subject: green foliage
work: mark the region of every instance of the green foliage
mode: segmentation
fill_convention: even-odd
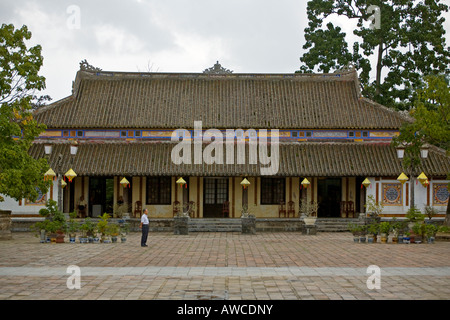
[[[86,218],[85,218],[83,223],[80,227],[80,229],[83,233],[84,235],[89,236],[93,236],[96,234],[97,226],[91,219],[92,218],[88,217]]]
[[[450,153],[450,87],[443,76],[427,76],[425,79],[425,85],[417,91],[417,99],[414,104],[415,108],[409,111],[414,120],[414,122],[404,123],[400,129],[400,135],[393,139],[392,143],[395,147],[401,144],[405,145],[405,156],[403,162],[405,167],[420,165],[420,148],[426,143],[438,146]]]
[[[384,208],[384,205],[381,203],[377,203],[373,195],[369,195],[367,198],[367,201],[365,205],[364,205],[367,211],[371,217],[379,217],[382,212]]]
[[[112,223],[108,225],[106,229],[106,234],[107,234],[111,236],[118,236],[119,234],[119,225],[115,223]]]
[[[390,223],[391,222],[383,221],[385,222],[381,222],[379,226],[380,233],[385,233],[387,236],[390,232],[392,227]]]
[[[354,235],[358,235],[363,231],[362,226],[352,223],[349,223],[348,226],[349,231]]]
[[[368,229],[367,229],[369,234],[377,235],[379,232],[379,224],[377,223],[373,223],[369,225],[368,224]]]
[[[363,95],[383,105],[400,109],[408,109],[415,99],[415,89],[421,85],[423,75],[449,73],[450,52],[445,43],[444,18],[440,15],[449,9],[444,0],[416,1],[395,0],[391,1],[341,0],[312,0],[307,3],[308,26],[305,30],[305,43],[303,47],[306,51],[300,59],[303,64],[298,72],[331,72],[353,65],[359,73]],[[357,39],[350,48],[345,38],[346,34],[326,18],[337,15],[340,23],[344,24],[353,22],[356,24],[353,34]],[[368,12],[369,5],[377,5],[380,9],[380,28],[368,28],[368,22],[373,12]],[[373,70],[376,78],[371,80]]]
[[[429,237],[435,236],[439,229],[436,225],[432,224],[426,224],[425,227],[425,234]]]
[[[406,217],[409,221],[414,223],[417,222],[423,221],[425,218],[425,217],[420,211],[417,207],[414,206],[407,210],[407,212]]]
[[[415,235],[424,236],[426,231],[426,224],[421,222],[417,222],[413,225],[412,230]]]
[[[58,231],[66,232],[67,228],[67,224],[66,219],[63,213],[58,210],[56,201],[50,199],[46,203],[46,207],[41,209],[39,213],[42,217],[46,217],[44,221],[38,222],[34,225],[32,229],[38,231],[42,230],[46,230],[47,232],[54,233]]]
[[[40,45],[28,48],[24,42],[32,37],[26,26],[16,30],[13,25],[2,24],[0,28],[0,194],[6,195],[17,200],[27,198],[33,201],[37,199],[39,191],[46,193],[51,183],[50,181],[44,181],[43,176],[48,169],[47,159],[36,160],[27,153],[35,137],[45,130],[45,125],[39,124],[34,120],[32,113],[34,92],[45,88],[45,78],[38,75],[43,62]],[[4,200],[0,195],[0,201]]]
[[[100,215],[100,220],[97,224],[97,230],[104,236],[108,234],[108,227],[110,215],[106,213],[104,213],[101,217]]]

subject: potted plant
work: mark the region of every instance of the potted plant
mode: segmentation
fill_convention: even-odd
[[[434,207],[430,206],[425,206],[424,209],[424,213],[427,217],[428,215],[429,222],[431,222],[431,219],[438,214],[438,212]]]
[[[119,222],[120,229],[121,241],[122,243],[126,242],[127,238],[127,235],[129,231],[129,224],[124,222],[123,220]]]
[[[108,227],[110,215],[109,215],[106,213],[104,213],[101,217],[100,215],[100,219],[97,224],[97,229],[98,231],[101,235],[101,240],[99,240],[103,243],[109,243],[110,241],[108,231]]]
[[[412,206],[407,212],[406,217],[408,224],[410,231],[415,223],[423,221],[425,217],[415,206]]]
[[[366,225],[361,225],[359,229],[359,239],[361,243],[365,243],[367,238],[366,236],[367,234],[367,229],[368,229]]]
[[[348,226],[349,231],[352,233],[353,237],[353,241],[356,243],[358,243],[360,241],[360,237],[361,227],[358,225],[353,223],[349,223]]]
[[[76,233],[77,233],[79,228],[79,224],[75,221],[77,214],[76,212],[71,212],[73,213],[69,213],[69,220],[67,225],[67,229],[69,236],[69,242],[71,243],[75,243],[76,239]]]
[[[383,222],[381,222],[379,227],[380,229],[380,233],[381,243],[387,243],[388,241],[389,234],[391,229],[391,225],[389,222],[385,221]]]
[[[438,228],[436,225],[432,224],[427,224],[425,227],[425,231],[427,238],[427,243],[431,243],[430,244],[434,243],[435,239],[435,236],[438,230]]]
[[[397,223],[396,218],[393,218],[391,226],[391,229],[393,234],[392,239],[392,243],[398,243],[398,238],[400,233],[401,227],[400,221],[399,223],[398,221]]]
[[[96,224],[92,221],[90,217],[86,217],[88,218],[85,218],[83,223],[80,228],[81,232],[82,230],[82,234],[80,237],[80,243],[84,243],[95,242],[96,232]]]
[[[410,236],[410,231],[408,230],[407,229],[404,233],[403,241],[405,244],[409,244],[411,239]]]
[[[112,237],[111,238],[112,243],[116,243],[118,238],[119,232],[119,225],[115,223],[111,223],[113,224],[108,224],[107,229],[107,234]]]
[[[376,243],[377,241],[377,237],[379,230],[379,224],[376,222],[374,222],[369,225],[368,226],[367,230],[368,236],[368,242],[371,243]]]
[[[66,231],[67,226],[65,217],[63,213],[58,210],[56,201],[50,199],[46,203],[46,207],[39,210],[39,214],[47,220],[50,221],[46,223],[40,224],[40,227],[45,227],[46,231],[49,235],[52,243],[64,243],[64,234]]]
[[[421,243],[423,240],[425,233],[425,224],[420,222],[417,222],[413,225],[412,230],[413,234],[414,232],[414,243]]]
[[[301,215],[306,226],[307,225],[314,225],[316,221],[317,217],[317,213],[319,206],[318,202],[316,201],[309,202],[305,201],[302,201],[300,207]]]
[[[367,198],[367,203],[363,206],[365,207],[367,212],[367,216],[369,219],[370,223],[375,222],[379,223],[381,219],[381,217],[380,216],[385,206],[381,203],[377,203],[373,195],[369,195]]]

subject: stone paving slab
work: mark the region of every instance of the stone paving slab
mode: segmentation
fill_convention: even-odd
[[[291,232],[281,233],[260,233],[256,235],[244,235],[237,233],[203,233],[178,236],[168,233],[150,233],[149,247],[143,248],[139,246],[140,237],[139,233],[131,233],[126,243],[106,244],[41,244],[31,233],[13,233],[13,240],[0,241],[0,300],[214,300],[437,300],[450,300],[450,242],[438,242],[434,244],[354,244],[350,233],[320,233],[314,236]],[[81,289],[68,289],[67,282],[71,274],[66,271],[69,265],[79,266],[81,273]],[[367,283],[369,275],[367,268],[373,264],[380,268],[380,289],[369,289]]]

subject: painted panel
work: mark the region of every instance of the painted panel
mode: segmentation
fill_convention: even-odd
[[[382,200],[384,205],[389,206],[402,206],[403,201],[402,196],[402,187],[401,183],[382,183]]]
[[[443,206],[447,206],[449,199],[449,194],[448,187],[447,183],[434,183],[433,186],[433,205]]]

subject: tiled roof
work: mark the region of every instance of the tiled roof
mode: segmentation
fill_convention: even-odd
[[[192,128],[194,121],[202,121],[204,128],[257,128],[350,129],[398,129],[405,120],[400,114],[360,96],[356,71],[338,74],[232,74],[222,75],[192,74],[96,72],[78,71],[72,95],[36,111],[34,118],[52,128]]]
[[[49,164],[56,172],[65,173],[71,166],[78,175],[90,175],[111,176],[115,175],[138,176],[142,175],[155,176],[259,176],[261,164],[249,164],[248,157],[243,165],[219,164],[175,165],[171,159],[171,151],[176,143],[151,142],[147,143],[133,142],[110,142],[108,143],[84,143],[80,144],[77,155],[71,160],[68,144],[56,144],[52,153],[49,158]],[[388,144],[374,143],[357,143],[353,142],[343,143],[315,143],[280,143],[279,153],[280,160],[278,176],[398,176],[402,171],[406,172],[396,154],[396,150]],[[432,148],[427,159],[423,161],[423,168],[418,169],[420,174],[422,170],[430,177],[444,177],[450,170],[450,161],[440,149]],[[35,157],[44,157],[44,145],[35,143],[29,151]],[[59,153],[62,155],[61,168],[57,166]]]

